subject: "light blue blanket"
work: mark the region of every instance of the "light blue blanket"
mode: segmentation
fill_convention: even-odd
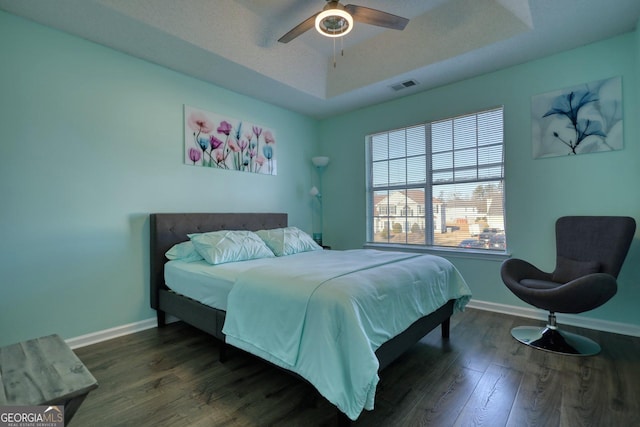
[[[320,393],[354,421],[364,409],[372,410],[378,379],[378,362],[374,353],[382,344],[403,331],[419,318],[434,311],[451,299],[456,299],[455,310],[461,310],[470,298],[470,290],[454,266],[444,258],[432,256],[370,250],[316,251],[276,258],[272,264],[251,269],[240,275],[229,294],[226,319],[223,330],[227,342],[301,375],[317,388]]]

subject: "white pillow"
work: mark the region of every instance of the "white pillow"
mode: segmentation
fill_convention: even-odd
[[[295,227],[288,227],[275,229],[257,231],[256,233],[266,244],[273,252],[277,256],[283,256],[303,252],[320,250],[324,249],[319,245],[307,234],[301,230]]]
[[[196,251],[195,247],[191,241],[187,241],[176,244],[165,253],[166,258],[170,260],[181,260],[187,262],[193,262],[198,261],[204,258]]]
[[[188,236],[193,243],[197,252],[209,263],[213,265],[254,259],[274,257],[274,254],[256,234],[250,231],[240,230],[222,230],[213,232],[190,234]]]

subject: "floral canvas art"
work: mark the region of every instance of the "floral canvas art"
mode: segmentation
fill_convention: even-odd
[[[184,150],[184,162],[189,165],[273,175],[277,175],[276,142],[274,130],[259,125],[209,112],[185,105],[184,110],[185,129]]]
[[[619,150],[623,148],[623,122],[621,77],[617,77],[579,85],[573,87],[532,97],[532,130],[533,158],[539,158]]]

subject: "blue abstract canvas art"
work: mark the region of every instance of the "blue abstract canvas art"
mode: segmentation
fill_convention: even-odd
[[[571,156],[580,154],[621,150],[623,145],[622,77],[614,77],[539,95],[532,97],[532,141],[533,157],[538,158],[562,156]]]

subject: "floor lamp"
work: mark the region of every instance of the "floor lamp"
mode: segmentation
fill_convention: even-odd
[[[329,161],[329,157],[323,156],[316,156],[311,159],[314,166],[315,166],[318,173],[318,187],[314,186],[311,188],[309,194],[316,199],[317,199],[319,207],[318,222],[318,229],[313,231],[313,238],[318,244],[322,246],[323,218],[322,195],[321,189],[322,177],[322,172],[324,168],[328,165]]]

